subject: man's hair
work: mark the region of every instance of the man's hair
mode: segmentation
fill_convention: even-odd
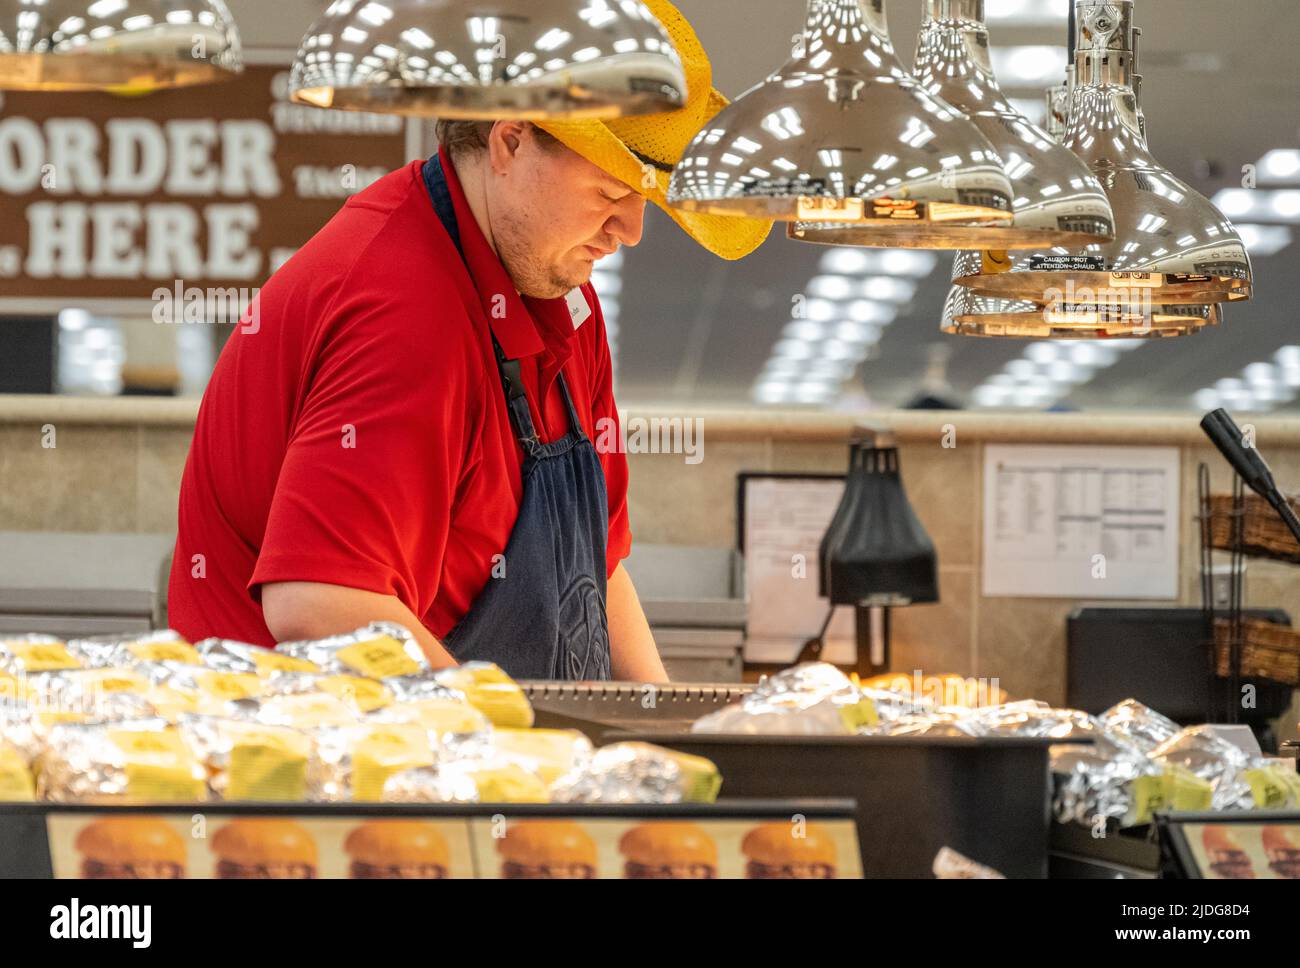
[[[437,120],[435,128],[436,136],[440,146],[446,149],[453,158],[471,156],[487,150],[488,141],[494,122],[490,121],[456,120]],[[558,139],[536,125],[532,125],[533,131],[540,144],[548,148],[559,146]]]

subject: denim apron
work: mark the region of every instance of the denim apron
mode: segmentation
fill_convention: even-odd
[[[522,468],[523,495],[516,523],[504,552],[504,575],[490,579],[462,621],[441,641],[459,663],[477,660],[494,662],[516,679],[607,680],[612,675],[606,611],[606,560],[608,504],[604,473],[596,449],[583,430],[562,372],[557,376],[569,417],[569,434],[547,445],[536,434],[517,360],[509,361],[493,335],[493,345],[513,427],[525,458]],[[456,215],[440,159],[436,155],[424,166],[424,178],[435,211],[459,251],[461,244]]]

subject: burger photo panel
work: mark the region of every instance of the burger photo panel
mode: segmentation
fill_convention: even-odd
[[[727,879],[857,879],[863,877],[855,825],[851,820],[696,818],[485,817],[469,818],[300,816],[117,812],[100,814],[51,814],[46,818],[55,878],[199,879]],[[1300,867],[1300,851],[1273,837],[1270,856],[1285,869]],[[1267,867],[1262,841],[1252,863]]]
[[[233,816],[209,813],[155,815],[153,814],[51,815],[46,819],[55,878],[138,879],[447,879],[476,877],[468,823],[464,820]]]
[[[1300,825],[1293,822],[1285,824],[1232,823],[1228,824],[1186,824],[1183,829],[1189,846],[1203,877],[1211,879],[1279,879],[1300,880]]]
[[[809,822],[800,818],[775,821],[740,820],[530,819],[473,820],[473,844],[481,877],[511,879],[807,879],[862,878],[856,830],[852,821]]]

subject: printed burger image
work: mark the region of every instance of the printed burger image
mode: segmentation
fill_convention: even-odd
[[[306,829],[292,820],[261,818],[235,819],[221,827],[212,838],[211,848],[217,859],[216,877],[220,879],[313,879],[317,877],[318,863],[317,845]]]
[[[1231,879],[1253,879],[1255,875],[1251,861],[1234,833],[1221,826],[1207,826],[1203,832],[1203,843],[1211,871],[1220,878]]]
[[[700,826],[685,822],[651,822],[642,824],[627,831],[620,840],[619,849],[625,859],[624,877],[628,879],[714,879],[718,877],[718,850],[716,844]]]
[[[82,856],[81,877],[88,879],[182,879],[186,877],[187,853],[185,839],[162,818],[143,816],[116,816],[99,819],[85,826],[76,837],[75,846]]]
[[[572,821],[538,821],[513,822],[507,829],[505,836],[497,841],[497,850],[502,858],[501,877],[508,879],[594,879],[598,873],[597,848],[593,839],[581,825]]]
[[[742,842],[742,851],[748,859],[745,877],[749,879],[833,879],[837,877],[837,857],[835,845],[824,829],[815,825],[797,826],[787,822],[776,822],[758,826],[749,831]]]
[[[1300,880],[1300,831],[1293,827],[1269,826],[1262,830],[1262,841],[1265,853],[1268,859],[1270,869],[1280,878]]]
[[[345,849],[351,859],[349,877],[355,879],[445,879],[449,877],[450,855],[447,841],[434,825],[421,821],[391,820],[378,820],[365,823],[353,829],[346,838]]]

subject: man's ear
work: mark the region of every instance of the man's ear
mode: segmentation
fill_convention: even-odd
[[[528,123],[519,121],[499,121],[494,124],[488,139],[489,157],[493,171],[499,174],[506,174],[520,150]]]

